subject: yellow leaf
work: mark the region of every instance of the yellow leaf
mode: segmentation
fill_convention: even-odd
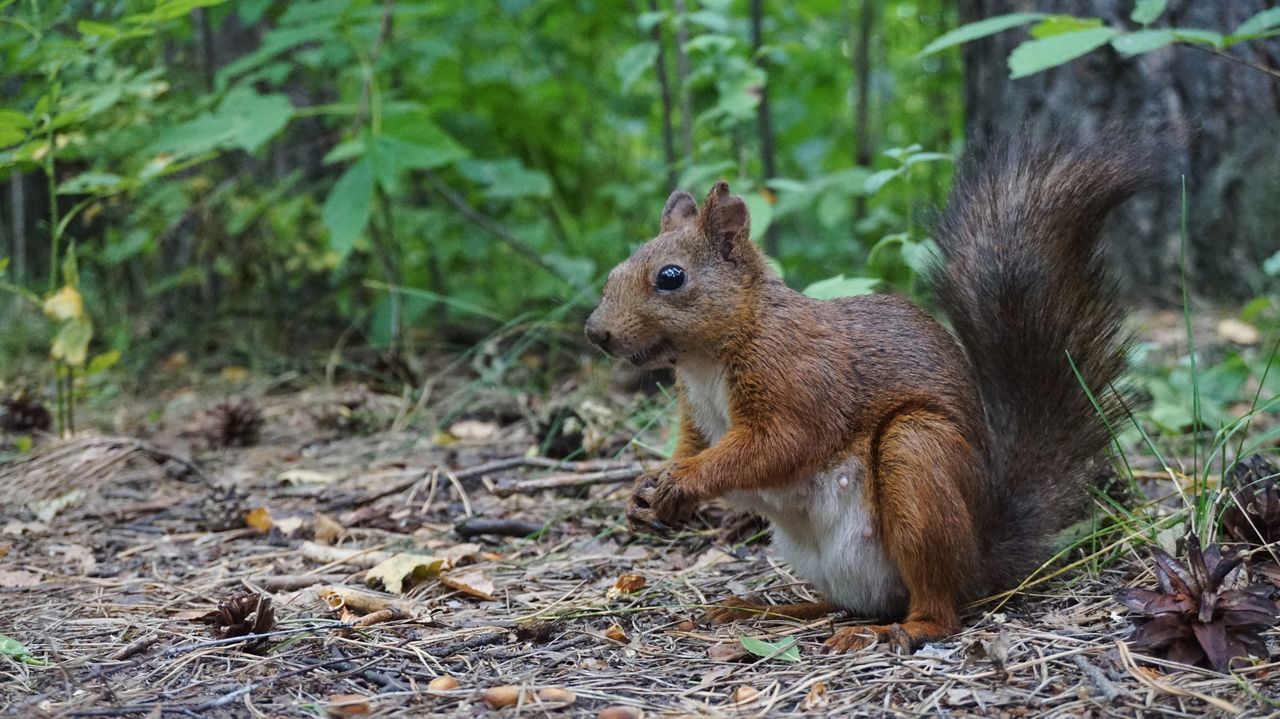
[[[396,554],[366,571],[366,581],[380,581],[388,592],[399,594],[405,591],[418,581],[438,575],[445,563],[445,559],[428,555],[408,554]]]
[[[44,301],[43,310],[50,319],[61,322],[81,317],[83,313],[83,298],[76,288],[69,285],[63,287]]]
[[[251,376],[250,372],[246,367],[235,365],[229,365],[223,367],[221,371],[221,375],[224,380],[233,384],[242,384],[248,382]]]
[[[62,323],[56,335],[50,348],[50,358],[56,360],[60,360],[72,367],[82,367],[86,363],[89,344],[92,338],[93,331],[92,324],[88,318],[82,315],[68,319]]]
[[[260,531],[265,533],[270,531],[274,525],[269,510],[265,507],[259,507],[249,511],[245,515],[244,520],[247,525]]]

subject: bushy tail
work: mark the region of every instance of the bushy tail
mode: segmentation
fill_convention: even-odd
[[[1046,539],[1079,517],[1095,461],[1110,440],[1106,425],[1071,367],[1071,361],[1104,410],[1113,416],[1118,403],[1110,389],[1125,365],[1119,334],[1121,314],[1099,252],[1098,235],[1108,212],[1132,194],[1152,172],[1154,151],[1137,143],[1072,147],[1018,141],[969,158],[962,164],[936,237],[944,258],[934,278],[934,289],[973,365],[992,434],[983,531],[993,587],[1015,586],[1047,558]]]

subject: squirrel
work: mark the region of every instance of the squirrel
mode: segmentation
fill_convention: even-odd
[[[642,368],[674,367],[678,392],[679,436],[673,456],[662,472],[637,478],[627,515],[633,526],[662,529],[689,516],[699,502],[716,498],[770,520],[776,549],[827,601],[778,606],[735,598],[719,603],[709,617],[719,622],[769,614],[807,620],[842,610],[887,623],[839,628],[825,644],[830,651],[853,651],[886,639],[904,650],[957,633],[963,603],[1018,585],[1049,556],[1049,536],[1080,518],[1087,506],[1087,487],[1109,441],[1108,422],[1122,405],[1112,389],[1126,365],[1117,293],[1104,271],[1098,237],[1107,213],[1137,190],[1153,173],[1155,152],[1136,143],[1075,146],[1019,140],[963,158],[934,238],[941,252],[929,283],[955,334],[905,297],[880,294],[817,301],[789,288],[751,240],[748,207],[722,180],[712,187],[700,209],[687,191],[673,191],[663,208],[659,233],[613,270],[585,327],[587,338],[606,353]]]

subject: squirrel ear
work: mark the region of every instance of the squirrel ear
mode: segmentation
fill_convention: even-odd
[[[704,235],[712,242],[715,250],[726,260],[731,260],[737,243],[748,240],[750,223],[749,214],[746,204],[741,197],[730,194],[727,182],[719,181],[711,188],[704,203],[699,219],[700,226]]]
[[[682,190],[675,190],[670,195],[664,207],[661,220],[660,232],[665,232],[688,223],[697,213],[696,201],[690,193]]]

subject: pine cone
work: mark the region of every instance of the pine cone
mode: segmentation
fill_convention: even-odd
[[[275,620],[271,597],[251,592],[232,595],[218,604],[216,609],[200,618],[203,623],[211,625],[211,631],[215,637],[222,639],[269,632],[275,625]]]
[[[1230,494],[1230,502],[1222,517],[1223,528],[1232,539],[1253,546],[1280,542],[1280,472],[1261,455],[1256,454],[1237,463],[1228,475],[1224,487]]]
[[[214,486],[201,500],[199,506],[200,517],[199,522],[200,526],[207,531],[220,532],[245,527],[245,509],[243,504],[244,496],[233,486],[218,487]]]
[[[28,434],[34,432],[49,432],[53,424],[51,414],[43,405],[39,397],[22,392],[0,400],[0,431],[15,434]]]
[[[209,410],[203,419],[201,432],[214,448],[242,447],[254,446],[259,441],[264,419],[261,411],[253,401],[247,398],[224,402]]]
[[[1188,538],[1188,567],[1159,548],[1153,548],[1159,591],[1131,587],[1116,593],[1116,601],[1141,614],[1129,643],[1134,649],[1186,664],[1211,667],[1220,672],[1228,672],[1234,659],[1251,655],[1267,657],[1267,647],[1261,633],[1277,621],[1280,610],[1267,596],[1267,590],[1260,586],[1229,588],[1237,583],[1242,556],[1238,553],[1224,558],[1222,545],[1211,545],[1202,552],[1198,538],[1193,535]]]

